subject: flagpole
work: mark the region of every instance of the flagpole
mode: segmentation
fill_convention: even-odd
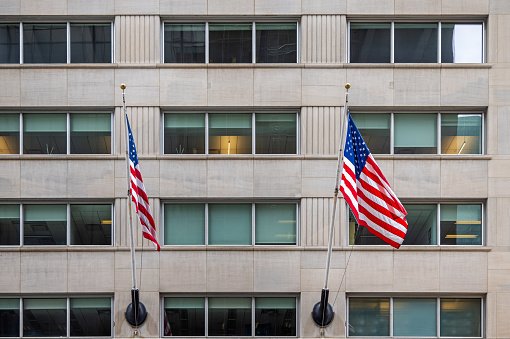
[[[329,237],[327,255],[324,287],[321,293],[321,301],[315,305],[312,312],[312,316],[317,325],[323,327],[329,325],[333,318],[334,314],[332,306],[328,304],[328,299],[329,293],[328,284],[333,240],[334,228],[339,190],[340,180],[343,163],[343,150],[345,143],[345,138],[344,134],[346,129],[347,124],[348,100],[350,85],[348,82],[345,86],[346,90],[343,119],[341,126],[340,140],[338,152],[337,166],[334,193],[332,215],[331,214]]]

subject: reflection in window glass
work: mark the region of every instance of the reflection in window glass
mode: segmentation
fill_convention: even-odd
[[[20,245],[20,209],[19,205],[0,205],[0,245]]]
[[[251,22],[246,24],[209,24],[209,63],[252,63],[252,26]]]
[[[440,337],[481,337],[481,299],[451,299],[441,298],[440,303]]]
[[[20,63],[20,49],[19,44],[20,40],[19,31],[19,24],[0,24],[0,63]]]
[[[378,114],[351,114],[352,117],[371,153],[376,154],[390,154],[390,140],[391,118],[391,114],[380,113]]]
[[[361,226],[358,223],[354,215],[348,206],[349,212],[349,245],[387,245],[384,241],[375,235],[372,234],[367,227]]]
[[[208,322],[209,326],[208,331],[209,336],[251,336],[251,298],[209,298],[208,301],[209,320]]]
[[[441,154],[481,154],[482,150],[482,140],[481,136],[482,130],[482,114],[441,114]]]
[[[205,24],[173,24],[166,23],[164,26],[164,63],[201,63],[205,62]]]
[[[252,140],[251,136],[252,130],[252,114],[211,114],[209,117],[209,154],[252,154]]]
[[[208,208],[209,212],[208,220],[209,242],[210,245],[251,245],[252,221],[252,204],[209,204]]]
[[[205,114],[182,113],[178,114],[164,114],[164,154],[205,154]]]
[[[20,303],[19,299],[0,299],[0,337],[18,337],[20,336],[19,332],[20,326],[19,327],[20,319],[20,311],[19,307]]]
[[[394,154],[437,154],[437,114],[394,114],[394,127],[395,131],[394,144]]]
[[[350,23],[350,63],[388,63],[391,61],[390,56],[390,51],[391,45],[390,40],[391,36],[390,32],[391,28],[391,23]]]
[[[62,337],[67,336],[67,322],[66,320],[67,300],[63,298],[59,299],[23,299],[23,337]]]
[[[24,63],[67,63],[67,24],[63,23],[61,24],[23,24]]]
[[[256,23],[256,62],[261,63],[295,63],[297,59],[297,35],[296,31],[297,27],[297,23]]]
[[[442,23],[441,28],[441,63],[483,63],[483,24],[450,23]]]
[[[24,132],[23,137],[23,154],[66,154],[66,148],[67,114],[23,114],[23,128]]]
[[[405,204],[404,206],[409,215],[405,216],[408,223],[408,228],[403,245],[437,245],[437,204],[419,205],[415,205]]]
[[[482,205],[449,205],[443,204],[441,207],[441,225],[441,245],[482,245]]]
[[[20,152],[19,146],[20,134],[20,119],[19,114],[0,114],[0,154],[19,154]]]
[[[111,336],[111,298],[70,298],[70,335],[83,337],[90,336]]]
[[[71,63],[108,63],[112,62],[111,41],[111,24],[108,23],[104,24],[75,24],[70,24]]]
[[[205,208],[204,204],[164,204],[164,245],[205,245]]]
[[[24,205],[24,245],[66,245],[66,231],[67,209],[67,205]]]
[[[296,302],[295,298],[264,298],[255,298],[255,336],[296,336]]]
[[[349,336],[389,336],[390,314],[390,305],[389,298],[349,298]]]
[[[109,114],[93,113],[85,114],[79,113],[81,114],[70,114],[70,131],[71,153],[74,154],[111,154],[111,115]]]
[[[256,244],[261,245],[294,244],[296,244],[296,204],[256,204],[255,209],[255,230],[256,228],[255,238]]]
[[[436,336],[436,331],[437,327],[436,322],[436,316],[437,312],[436,299],[424,299],[418,298],[414,299],[408,298],[394,298],[393,303],[393,330],[394,336],[425,337],[432,337]]]
[[[102,205],[71,205],[71,245],[112,245],[112,226],[111,205],[107,204]]]
[[[164,317],[163,336],[205,336],[205,298],[171,298],[164,298]]]
[[[256,142],[256,154],[296,154],[296,114],[256,114],[255,118]]]
[[[394,46],[394,59],[395,63],[438,63],[437,53],[438,40],[437,31],[438,23],[395,23],[394,26]]]

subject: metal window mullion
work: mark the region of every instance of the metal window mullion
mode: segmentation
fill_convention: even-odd
[[[66,154],[71,154],[70,150],[71,150],[70,144],[71,146],[70,137],[70,132],[71,134],[70,125],[70,115],[69,111],[66,115],[66,127],[67,131],[66,136]]]
[[[297,50],[296,57],[296,63],[299,63],[301,58],[301,51],[300,34],[301,25],[300,27],[300,21],[297,21],[296,24],[296,37],[297,41],[296,46]]]
[[[205,302],[204,304],[205,308],[204,312],[205,316],[205,322],[204,320],[205,328],[205,337],[208,337],[209,317],[209,316],[208,297],[203,297],[205,298]]]
[[[114,149],[115,145],[114,141],[115,139],[115,130],[116,130],[114,126],[115,126],[115,113],[113,112],[111,113],[110,114],[110,125],[111,143],[111,149],[110,154],[114,154],[115,153]]]
[[[165,220],[164,217],[165,204],[160,202],[160,220],[160,225],[162,225],[160,232],[161,232],[161,241],[160,241],[164,246],[165,244],[165,236],[164,238],[165,232],[165,225],[166,227],[164,220]]]
[[[296,154],[300,154],[301,153],[300,142],[301,135],[300,130],[301,120],[300,115],[297,111],[296,113]]]
[[[24,56],[23,39],[23,24],[21,21],[19,25],[20,35],[20,40],[19,38],[20,47],[19,45],[20,53],[20,57],[19,61],[21,65],[22,64],[24,63]]]
[[[390,301],[389,299],[390,305],[390,320],[389,318],[390,326],[389,331],[390,337],[393,337],[393,297],[390,297]]]
[[[255,228],[256,226],[255,221],[256,223],[255,216],[255,203],[252,203],[252,245],[255,245],[255,235],[256,233]]]
[[[484,246],[485,242],[485,218],[484,207],[485,207],[483,203],[481,205],[481,241],[481,245]]]
[[[440,210],[441,206],[440,203],[437,203],[436,212],[436,219],[437,217],[436,226],[436,239],[437,245],[441,245],[441,233],[440,214]]]
[[[69,337],[70,337],[70,297],[67,297],[66,299],[67,303],[66,316],[66,324],[67,328],[66,333],[67,331],[66,336]]]
[[[256,63],[256,33],[255,22],[252,22],[252,63]]]
[[[350,63],[350,22],[347,22],[347,29],[346,46],[346,53],[347,53],[346,57],[347,63]]]
[[[165,63],[165,51],[164,44],[165,39],[164,35],[165,31],[165,22],[162,21],[160,27],[160,61],[161,63]],[[164,328],[163,331],[164,333]]]
[[[19,113],[19,126],[20,124],[19,133],[19,150],[18,154],[23,154],[23,113]]]
[[[481,116],[481,129],[482,127],[481,134],[481,153],[482,155],[485,154],[486,143],[485,136],[485,121],[486,115],[482,113]]]
[[[254,337],[255,335],[255,297],[251,297],[252,301],[251,320],[251,336]]]
[[[70,218],[71,214],[70,207],[70,203],[67,203],[66,206],[67,210],[66,211],[66,220],[67,218],[66,225],[66,242],[68,246],[71,244],[71,231]]]
[[[23,330],[24,326],[23,321],[24,316],[23,303],[23,298],[19,298],[19,306],[20,310],[19,312],[20,316],[19,329],[19,337],[23,337]]]
[[[441,56],[442,50],[442,45],[441,47],[442,39],[442,23],[440,22],[438,22],[438,35],[437,42],[438,40],[437,53],[437,62],[440,63],[442,62]]]
[[[390,154],[394,155],[394,134],[395,136],[394,129],[394,113],[390,113]]]
[[[295,245],[298,246],[300,243],[300,205],[299,203],[296,203],[296,241]]]
[[[487,38],[486,23],[484,22],[482,22],[482,63],[488,62],[487,61],[487,53],[486,44]]]
[[[206,111],[205,116],[205,153],[206,155],[209,154],[209,115]]]
[[[394,48],[394,23],[392,20],[391,24],[390,33],[390,63],[394,63],[394,57],[395,53]]]
[[[20,214],[20,246],[23,246],[24,244],[24,221],[23,204],[21,203],[19,204]]]
[[[205,223],[204,227],[205,239],[205,245],[208,245],[209,243],[208,236],[209,234],[208,229],[209,219],[209,215],[208,211],[209,203],[205,203],[204,205],[205,211]]]
[[[209,26],[209,22],[206,22],[205,25],[205,63],[208,64],[209,62]]]
[[[346,316],[345,315],[346,321],[345,332],[345,336],[346,338],[349,337],[349,315],[350,317],[349,310],[349,297],[347,297],[346,300],[345,308],[345,312]]]
[[[442,153],[441,148],[441,139],[442,135],[441,124],[441,119],[442,117],[440,111],[437,115],[437,121],[436,125],[437,131],[436,136],[437,150],[436,154],[440,154]]]
[[[484,336],[484,316],[485,315],[484,310],[484,300],[483,298],[479,298],[481,299],[481,303],[480,308],[481,306],[480,313],[481,316],[480,321],[480,326],[481,330],[480,334],[480,338],[483,338]]]
[[[115,237],[115,222],[116,224],[115,215],[115,207],[113,202],[111,205],[111,218],[112,222],[111,229],[111,240],[110,245],[113,246]]]
[[[115,61],[115,48],[116,48],[115,44],[116,42],[114,38],[115,36],[115,24],[113,20],[111,23],[111,38],[110,36],[111,42],[111,63],[114,63]]]
[[[441,322],[440,315],[440,303],[441,301],[439,297],[437,297],[436,308],[436,333],[437,337],[440,337],[440,329],[441,331],[440,324],[440,320]]]
[[[66,41],[67,55],[67,60],[66,58],[68,65],[71,61],[71,48],[70,39],[71,35],[70,30],[70,22],[67,22],[67,37]]]
[[[256,128],[255,113],[252,113],[252,154],[255,154],[256,152]]]
[[[115,337],[115,325],[114,318],[113,318],[115,314],[114,305],[114,298],[112,297],[110,297],[110,320],[111,336],[109,337]]]

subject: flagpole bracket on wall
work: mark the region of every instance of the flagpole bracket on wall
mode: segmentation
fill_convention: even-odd
[[[333,307],[328,303],[329,289],[322,289],[321,296],[321,301],[315,304],[312,311],[312,317],[314,321],[317,325],[321,327],[325,327],[329,325],[332,321],[334,317]]]
[[[144,323],[147,317],[147,312],[144,304],[139,301],[139,289],[132,289],[131,291],[132,299],[132,303],[129,304],[126,310],[125,315],[126,320],[130,325],[134,327],[138,327]]]

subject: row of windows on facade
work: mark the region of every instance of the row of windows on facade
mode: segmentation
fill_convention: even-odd
[[[165,113],[163,124],[163,154],[297,154],[299,150],[299,115],[295,113]],[[425,114],[383,113],[371,114],[359,113],[352,116],[368,147],[375,154],[483,154],[483,115],[479,113],[433,113]],[[108,113],[78,113],[74,114],[58,113],[18,113],[14,114],[0,114],[0,154],[112,154],[112,115]]]
[[[347,302],[347,312],[348,336],[376,337],[482,337],[483,298],[422,297],[418,298],[400,297],[348,297]],[[163,297],[163,313],[161,317],[161,335],[185,337],[210,336],[278,336],[293,337],[297,336],[297,297],[245,297]],[[108,297],[68,298],[34,298],[0,298],[0,337],[93,337],[98,336],[109,337],[113,334],[112,299]]]
[[[484,59],[484,23],[466,23],[430,22],[426,23],[392,22],[350,22],[348,30],[349,47],[348,60],[353,63],[482,63]],[[299,63],[298,46],[298,26],[297,22],[281,23],[252,22],[236,23],[163,23],[163,59],[165,63]],[[113,63],[113,36],[112,23],[56,23],[52,24],[40,23],[12,23],[0,25],[0,63]]]
[[[163,224],[161,228],[163,245],[298,245],[300,206],[296,203],[164,203],[162,210]],[[112,204],[1,204],[0,209],[0,245],[18,246],[23,245],[112,245],[114,232],[113,209]],[[481,204],[403,204],[407,211],[408,231],[403,245],[483,245],[483,209]],[[370,234],[366,227],[360,227],[350,212],[348,223],[349,245],[385,245],[380,239]]]

